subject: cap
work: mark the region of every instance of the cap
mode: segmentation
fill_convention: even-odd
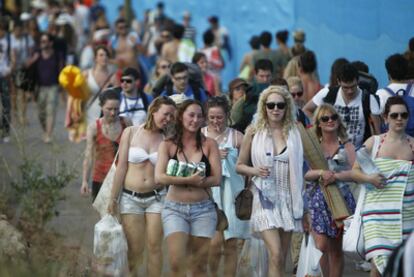
[[[244,79],[240,78],[237,78],[233,80],[229,83],[229,91],[232,91],[237,88],[244,85],[245,87],[249,86],[249,85]]]
[[[305,38],[306,36],[304,31],[300,29],[299,29],[295,31],[293,37],[295,42],[305,43],[303,42],[305,42]]]
[[[209,22],[212,23],[218,23],[218,17],[214,15],[212,17],[211,15],[208,19]]]
[[[23,12],[20,16],[20,20],[22,21],[26,21],[30,19],[31,19],[31,14],[26,12]]]
[[[184,11],[183,14],[183,18],[191,18],[191,13],[188,11]]]
[[[43,2],[45,1],[39,0],[34,0],[31,2],[31,6],[34,8],[39,9],[46,9],[47,7],[47,3]]]

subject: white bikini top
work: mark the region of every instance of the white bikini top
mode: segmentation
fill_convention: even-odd
[[[158,156],[158,152],[154,152],[149,154],[146,150],[141,147],[135,146],[130,146],[128,152],[128,162],[135,163],[133,164],[141,163],[147,160],[148,160],[154,165],[156,164]],[[133,140],[140,132],[143,126],[141,125],[134,135],[132,139]]]
[[[154,152],[150,154],[147,153],[147,151],[140,147],[130,147],[128,153],[128,162],[135,163],[140,163],[145,161],[148,160],[154,165],[156,164],[158,156],[158,152]]]

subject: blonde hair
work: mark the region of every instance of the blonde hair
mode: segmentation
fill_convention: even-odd
[[[293,87],[298,87],[302,92],[303,90],[303,85],[301,79],[297,76],[291,76],[286,79],[286,80],[288,84],[289,91],[291,91]]]
[[[257,108],[257,120],[253,127],[255,132],[263,130],[268,127],[268,120],[267,115],[266,104],[268,97],[272,94],[276,94],[282,97],[286,104],[284,116],[282,120],[283,130],[283,134],[287,137],[289,132],[295,124],[296,120],[296,110],[295,105],[293,99],[291,95],[285,86],[270,86],[262,92],[258,101]]]
[[[295,76],[299,76],[299,56],[295,56],[289,61],[284,70],[283,77],[285,80],[290,77]]]
[[[170,105],[176,108],[176,104],[173,100],[166,96],[160,96],[156,98],[155,98],[149,106],[148,109],[146,120],[144,125],[144,129],[147,130],[155,130],[156,126],[154,121],[153,114],[158,111],[161,107],[163,105]]]
[[[348,136],[345,125],[344,124],[341,117],[338,113],[334,106],[331,105],[326,103],[322,103],[317,109],[314,114],[313,122],[314,120],[314,130],[319,139],[323,138],[322,137],[322,132],[320,126],[320,118],[326,114],[329,113],[333,114],[337,114],[338,116],[337,123],[338,121],[338,127],[337,134],[340,140],[344,143],[348,141]]]

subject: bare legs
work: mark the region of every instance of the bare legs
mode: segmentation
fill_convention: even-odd
[[[284,275],[285,267],[285,259],[288,253],[288,250],[291,238],[291,232],[285,232],[280,229],[274,229],[270,230],[262,231],[262,236],[269,254],[269,262],[268,277],[281,277]]]
[[[229,239],[225,241],[224,238],[223,233],[217,231],[215,235],[211,241],[209,255],[209,267],[211,276],[218,276],[218,270],[222,253],[222,249],[224,246],[224,276],[236,276],[238,257],[238,245],[239,239]]]
[[[142,263],[145,244],[146,243],[148,253],[147,270],[147,274],[152,277],[161,276],[162,266],[162,227],[160,214],[152,213],[148,213],[144,215],[128,214],[122,215],[122,223],[128,244],[128,259],[130,272],[133,274]],[[144,238],[146,233],[146,239]]]
[[[173,277],[180,276],[184,277],[189,272],[191,276],[207,276],[207,267],[210,238],[189,236],[188,234],[181,232],[177,232],[169,235],[166,240],[168,247],[168,253],[171,275]]]
[[[323,254],[320,260],[320,265],[322,270],[323,276],[328,276],[332,277],[341,276],[343,271],[344,263],[342,247],[342,236],[336,239],[327,237],[328,236],[312,232],[313,238],[314,236],[316,248],[318,248]]]

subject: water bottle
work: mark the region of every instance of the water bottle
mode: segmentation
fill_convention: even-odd
[[[273,167],[273,158],[270,152],[268,152],[266,153],[265,166],[267,167],[269,174],[266,179],[272,180],[270,179],[272,179]]]
[[[373,174],[380,173],[380,171],[372,159],[365,146],[362,146],[356,153],[356,159],[362,171],[366,174]]]
[[[267,177],[263,178],[262,192],[265,197],[271,199],[273,199],[275,195],[276,191],[276,188],[272,185],[274,185],[273,176],[273,158],[270,152],[267,152],[266,155],[265,162],[265,166],[268,170],[269,174]]]
[[[356,159],[361,169],[364,173],[369,175],[376,174],[380,173],[380,171],[372,159],[365,146],[362,146],[356,153]],[[374,185],[369,184],[367,186],[366,184],[366,189],[370,190],[374,189]]]

